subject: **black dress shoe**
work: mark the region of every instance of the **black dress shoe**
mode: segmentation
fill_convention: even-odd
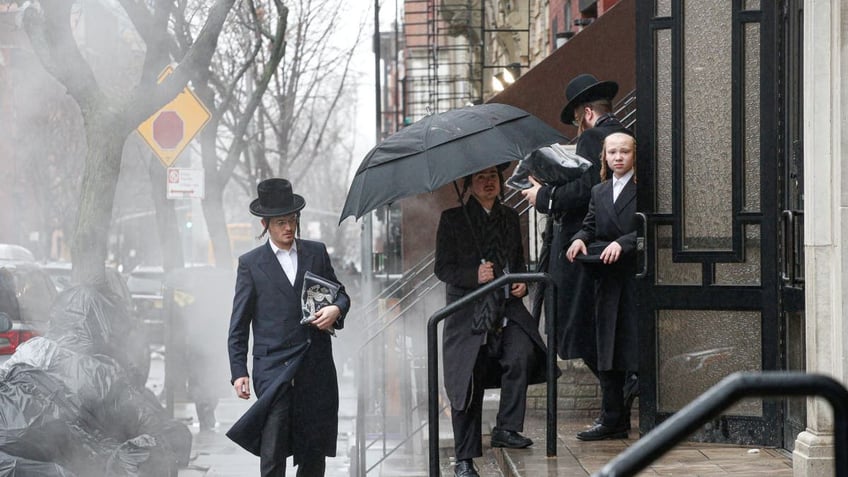
[[[455,477],[480,477],[478,473],[474,467],[472,459],[466,459],[457,461],[455,467]]]
[[[597,424],[589,429],[578,433],[576,437],[580,440],[587,441],[593,441],[609,439],[623,439],[628,437],[628,432],[623,426],[615,427],[608,427],[602,424]]]
[[[506,448],[512,448],[517,449],[529,447],[533,444],[532,440],[519,434],[518,432],[494,428],[492,432],[491,443],[491,447]]]

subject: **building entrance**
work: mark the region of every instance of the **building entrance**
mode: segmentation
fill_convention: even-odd
[[[639,210],[645,215],[644,277],[640,281],[640,338],[645,350],[640,368],[641,390],[640,428],[645,433],[732,372],[789,369],[803,367],[803,300],[802,213],[800,139],[800,60],[787,52],[800,44],[800,1],[735,0],[731,2],[702,2],[691,0],[639,0],[637,11],[637,117]],[[803,404],[771,400],[746,399],[696,433],[695,440],[766,445],[791,445],[798,422],[803,430]]]

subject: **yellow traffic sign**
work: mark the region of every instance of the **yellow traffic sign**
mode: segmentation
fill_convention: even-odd
[[[196,135],[207,123],[211,115],[207,108],[187,85],[184,90],[174,99],[139,125],[137,131],[151,148],[165,166],[170,167],[179,155]],[[168,65],[159,76],[157,82],[161,83],[174,69]]]

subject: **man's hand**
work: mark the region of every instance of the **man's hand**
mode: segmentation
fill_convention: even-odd
[[[315,319],[311,323],[312,325],[323,331],[330,329],[341,315],[341,309],[336,305],[328,305],[316,311],[314,315]]]
[[[574,262],[575,257],[579,254],[587,254],[586,244],[580,239],[576,239],[571,245],[568,249],[566,253],[566,257],[570,262]]]
[[[615,241],[613,241],[603,250],[600,256],[601,260],[606,264],[610,264],[615,262],[619,259],[621,252],[621,247],[619,243]]]
[[[494,273],[493,262],[486,261],[488,262],[481,263],[478,268],[478,283],[481,284],[487,283],[495,278]]]
[[[238,397],[242,399],[250,399],[250,380],[248,376],[238,378],[234,381],[233,386],[235,390]]]
[[[536,203],[536,199],[538,192],[542,185],[531,176],[528,176],[529,181],[533,184],[530,188],[519,191],[525,199],[533,206],[535,207]]]
[[[518,298],[521,298],[525,296],[527,291],[527,285],[524,283],[513,283],[511,286],[511,295]]]

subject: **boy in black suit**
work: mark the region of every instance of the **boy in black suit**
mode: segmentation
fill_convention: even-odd
[[[589,441],[627,437],[627,415],[624,397],[625,373],[638,370],[637,324],[634,276],[636,269],[635,249],[636,245],[636,177],[635,172],[636,146],[635,137],[621,131],[606,137],[603,144],[601,183],[592,188],[589,208],[581,229],[572,238],[572,242],[566,253],[568,260],[573,262],[578,255],[587,253],[587,244],[594,242],[609,242],[600,253],[600,265],[594,265],[599,273],[595,294],[598,359],[597,367],[602,390],[602,420],[589,429],[577,434],[578,439]],[[608,181],[610,170],[613,177]]]

